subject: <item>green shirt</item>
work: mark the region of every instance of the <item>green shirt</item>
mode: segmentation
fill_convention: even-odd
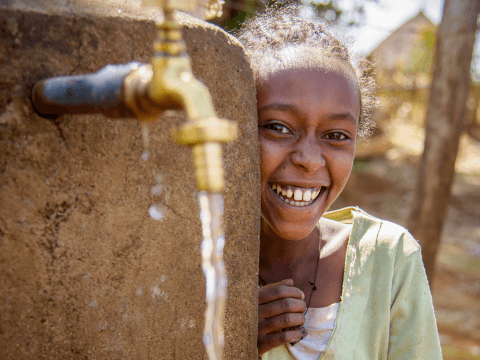
[[[415,359],[442,359],[441,350],[431,296],[421,256],[420,247],[413,237],[402,227],[393,223],[375,218],[358,208],[347,208],[327,213],[323,217],[339,222],[353,224],[352,232],[348,242],[341,299],[334,328],[326,349],[320,359],[330,360]],[[286,346],[280,346],[262,355],[262,360],[292,360]]]

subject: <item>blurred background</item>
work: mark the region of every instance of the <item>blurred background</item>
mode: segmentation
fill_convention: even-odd
[[[333,207],[338,208],[354,205],[362,208],[371,214],[398,223],[411,229],[416,187],[418,168],[425,165],[422,159],[426,134],[425,125],[431,93],[434,65],[440,55],[436,53],[437,36],[444,8],[444,0],[316,0],[302,3],[331,22],[338,33],[352,42],[352,49],[369,57],[375,64],[375,75],[380,105],[374,114],[378,129],[368,141],[359,143],[354,171],[343,193]],[[432,270],[427,267],[442,344],[444,359],[480,359],[480,100],[480,40],[477,17],[473,52],[461,55],[467,57],[472,56],[470,73],[465,72],[468,96],[461,101],[462,113],[461,134],[441,141],[458,143],[458,151],[451,167],[452,182],[446,202],[445,216],[439,216],[437,239],[421,239],[422,250],[429,247],[429,241],[438,242],[434,252]],[[225,0],[223,16],[213,22],[233,33],[244,21],[269,5],[283,6],[283,1]],[[468,0],[448,0],[454,10],[457,4]]]

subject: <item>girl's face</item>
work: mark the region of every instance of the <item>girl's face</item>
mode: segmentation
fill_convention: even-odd
[[[281,239],[298,240],[305,238],[312,232],[320,218],[337,197],[343,189],[349,177],[354,159],[357,128],[360,112],[360,97],[356,78],[351,70],[344,71],[325,68],[314,68],[310,69],[294,69],[275,72],[257,85],[257,97],[260,151],[261,155],[262,219]]]

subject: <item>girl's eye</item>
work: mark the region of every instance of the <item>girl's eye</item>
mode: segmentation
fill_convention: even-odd
[[[280,124],[276,124],[275,123],[271,124],[268,124],[263,127],[270,130],[272,130],[281,134],[291,134],[291,131],[285,126]]]
[[[347,136],[344,134],[340,132],[333,132],[326,135],[326,138],[332,140],[343,140],[347,139]]]

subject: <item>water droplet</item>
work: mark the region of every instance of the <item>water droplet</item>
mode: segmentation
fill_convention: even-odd
[[[163,189],[163,186],[161,185],[156,185],[151,188],[151,193],[152,195],[159,196],[161,193]]]
[[[162,174],[156,174],[155,177],[155,181],[157,184],[161,184],[163,182],[163,178],[164,178]]]
[[[151,218],[158,221],[163,219],[164,216],[162,206],[158,204],[154,204],[149,207],[148,212]]]
[[[149,127],[147,122],[143,122],[141,123],[142,131],[142,139],[144,147],[144,148],[148,148],[149,146]]]
[[[225,237],[223,236],[221,236],[217,238],[217,251],[218,251],[222,252],[225,244]]]
[[[143,160],[147,160],[148,159],[150,155],[149,146],[149,128],[147,123],[146,122],[142,122],[141,124],[142,128],[142,138],[144,150],[141,156],[142,161]]]
[[[118,9],[117,12],[120,13],[122,12],[121,9]]]
[[[143,160],[147,160],[149,158],[150,152],[149,150],[144,150],[141,156],[142,161]]]
[[[216,207],[218,212],[222,214],[224,213],[224,201],[222,196],[217,196],[215,200]]]
[[[94,300],[90,302],[89,305],[91,307],[95,309],[98,309],[98,302],[95,300]]]

